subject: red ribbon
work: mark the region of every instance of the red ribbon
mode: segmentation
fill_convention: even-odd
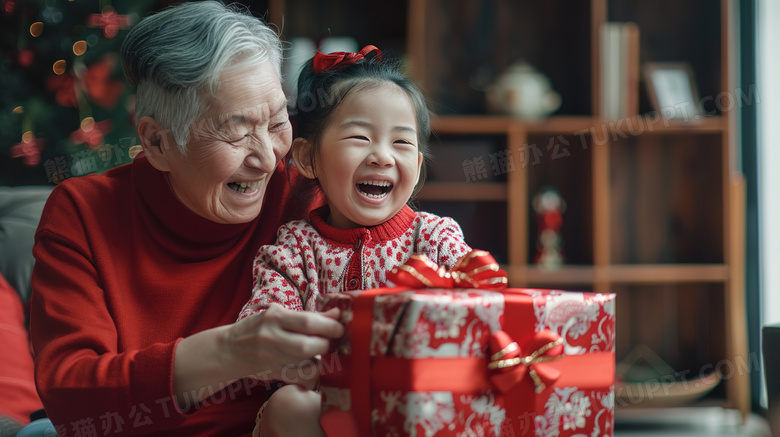
[[[438,266],[424,255],[414,254],[402,265],[394,268],[387,274],[387,279],[397,285],[412,288],[470,288],[499,290],[507,287],[507,275],[505,271],[500,269],[498,263],[487,251],[473,250],[460,258],[450,271],[443,266]]]
[[[366,45],[363,49],[356,53],[346,52],[335,52],[327,54],[324,54],[318,51],[313,58],[313,71],[318,74],[328,70],[334,70],[345,66],[354,64],[365,58],[365,56],[374,51],[377,51],[377,57],[380,61],[383,53],[376,47],[372,45]]]
[[[555,333],[549,330],[544,330],[538,333],[529,334],[521,343],[526,345],[525,351],[504,331],[497,331],[491,335],[490,344],[491,358],[487,366],[491,373],[490,379],[493,385],[503,393],[507,393],[527,375],[533,380],[536,393],[540,393],[560,377],[560,371],[547,363],[562,358],[563,352],[563,339]]]

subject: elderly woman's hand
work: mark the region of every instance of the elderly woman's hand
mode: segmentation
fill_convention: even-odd
[[[226,365],[235,366],[232,370],[260,380],[266,379],[298,384],[308,388],[314,388],[319,377],[318,356],[326,354],[329,350],[331,340],[340,338],[345,330],[338,320],[340,313],[339,309],[335,308],[323,313],[290,310],[276,304],[272,304],[267,310],[245,318],[235,323],[228,331]]]

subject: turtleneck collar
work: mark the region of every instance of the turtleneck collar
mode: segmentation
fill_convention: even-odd
[[[137,157],[132,164],[132,173],[133,183],[139,196],[148,209],[147,215],[155,228],[163,231],[173,239],[175,246],[186,247],[190,244],[213,245],[231,244],[242,235],[246,233],[247,229],[256,224],[257,219],[247,223],[235,224],[222,224],[214,222],[195,213],[182,203],[174,193],[165,173],[154,168],[145,157]]]
[[[376,226],[370,227],[362,227],[347,229],[340,229],[327,224],[326,220],[329,215],[329,207],[325,205],[310,212],[310,221],[313,227],[324,237],[337,243],[352,245],[359,241],[378,243],[399,238],[412,226],[416,215],[414,211],[406,204],[397,214],[387,221]]]

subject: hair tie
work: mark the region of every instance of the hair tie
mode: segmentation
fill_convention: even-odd
[[[382,52],[376,47],[372,45],[366,45],[363,49],[356,53],[346,52],[335,52],[328,54],[324,54],[318,51],[314,56],[313,61],[313,69],[316,74],[319,74],[325,71],[333,70],[354,64],[363,59],[371,52],[376,51],[377,60],[381,60],[382,56]]]

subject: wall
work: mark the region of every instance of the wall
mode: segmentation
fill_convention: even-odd
[[[780,2],[773,0],[760,0],[758,4],[758,48],[757,52],[758,72],[758,127],[759,170],[760,240],[761,262],[763,323],[780,323],[780,91],[780,83],[778,79],[780,72],[780,59],[775,51],[780,41],[780,26],[775,25],[780,21]]]
[[[780,83],[777,79],[780,74],[780,59],[776,54],[776,48],[780,42],[780,28],[776,25],[780,20],[780,2],[773,0],[757,0],[757,48],[756,52],[758,81],[757,88],[760,101],[757,106],[758,122],[759,192],[759,231],[761,292],[762,324],[780,324],[780,193],[780,122]],[[762,383],[762,404],[766,406],[764,387]]]

